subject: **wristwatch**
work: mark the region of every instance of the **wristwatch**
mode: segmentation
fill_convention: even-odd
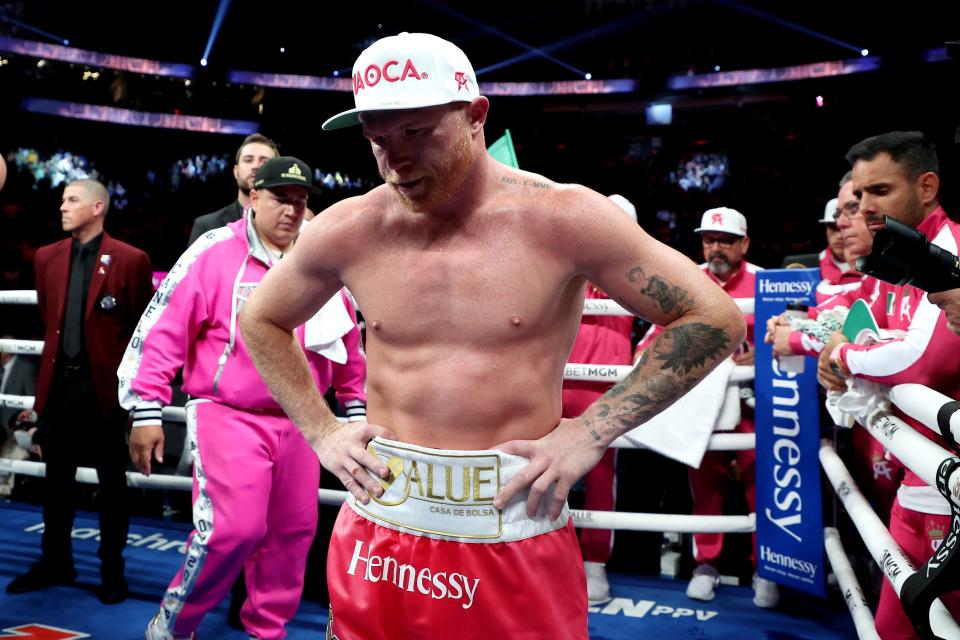
[[[842,348],[848,343],[842,343],[835,346],[832,350],[829,356],[829,365],[834,374],[844,378],[848,377],[852,374],[842,358]]]

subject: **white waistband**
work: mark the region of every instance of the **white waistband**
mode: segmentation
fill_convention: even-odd
[[[359,515],[382,526],[416,535],[462,542],[484,543],[517,541],[566,527],[569,515],[566,504],[558,520],[551,521],[543,513],[549,496],[545,496],[540,513],[533,519],[526,515],[527,491],[521,491],[501,510],[494,509],[492,502],[498,491],[528,463],[527,459],[494,450],[459,451],[434,449],[376,438],[370,442],[369,450],[388,465],[392,472],[390,480],[379,480],[386,490],[382,496],[363,505],[348,494],[348,504]]]

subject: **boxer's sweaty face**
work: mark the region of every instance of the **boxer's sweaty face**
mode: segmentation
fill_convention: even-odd
[[[390,185],[406,207],[415,212],[428,211],[446,202],[459,190],[475,159],[475,155],[470,126],[464,107],[458,104],[412,110],[371,112],[361,116],[364,135],[369,139],[382,177]]]

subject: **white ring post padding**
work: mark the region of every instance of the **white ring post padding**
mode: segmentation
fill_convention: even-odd
[[[34,400],[35,400],[34,396],[24,396],[5,394],[0,394],[0,407],[27,410],[33,409]]]
[[[664,531],[693,533],[707,532],[747,533],[755,531],[755,515],[741,516],[703,516],[608,512],[600,511],[570,510],[575,525],[582,528],[621,529],[660,532]],[[192,477],[153,474],[149,477],[137,472],[126,472],[128,487],[161,488],[188,491],[192,488]],[[43,462],[22,461],[0,458],[0,471],[38,477],[46,477],[46,467]],[[318,503],[337,506],[346,499],[347,491],[318,489]],[[97,484],[97,475],[94,469],[81,467],[77,470],[76,481],[87,484]]]
[[[630,316],[634,315],[613,300],[609,299],[586,299],[584,302],[583,315],[601,315]],[[733,299],[743,314],[750,314],[754,313],[755,300],[752,298],[735,298]]]
[[[833,487],[875,561],[879,566],[899,597],[903,585],[907,578],[916,572],[890,534],[887,528],[876,515],[850,475],[844,464],[828,440],[822,440],[819,455],[820,462]],[[932,630],[940,637],[949,638],[960,638],[960,627],[939,599],[935,599],[930,610],[930,621]]]
[[[945,404],[954,400],[954,399],[923,385],[910,383],[906,384],[896,385],[889,390],[888,396],[904,413],[921,422],[936,433],[941,434],[937,418],[939,409]],[[960,410],[951,416],[949,424],[951,433],[955,441],[960,442]]]
[[[38,300],[36,290],[4,290],[0,292],[0,304],[37,304]]]
[[[883,445],[900,461],[931,487],[936,487],[936,471],[944,459],[955,457],[954,455],[919,433],[904,421],[885,411],[876,411],[867,418],[867,427],[872,436]],[[948,478],[948,485],[955,493],[960,487],[960,467]]]
[[[12,339],[0,339],[0,350],[7,353],[27,355],[41,355],[43,348],[43,341],[20,340]]]
[[[834,572],[855,625],[857,636],[860,640],[879,640],[879,636],[876,630],[875,621],[866,599],[840,540],[839,532],[834,527],[825,527],[824,532],[824,544],[827,555]]]

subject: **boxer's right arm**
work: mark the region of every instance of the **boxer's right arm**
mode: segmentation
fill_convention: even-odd
[[[347,490],[365,504],[368,499],[367,492],[376,496],[382,494],[383,488],[369,472],[385,478],[390,474],[388,468],[365,448],[374,436],[391,437],[385,428],[370,424],[351,424],[349,428],[342,427],[315,386],[306,358],[293,331],[316,312],[319,301],[326,301],[343,286],[337,273],[338,247],[335,234],[328,226],[313,223],[299,239],[293,252],[272,267],[246,303],[240,315],[240,330],[251,359],[273,395],[319,456],[321,463],[341,480]]]

